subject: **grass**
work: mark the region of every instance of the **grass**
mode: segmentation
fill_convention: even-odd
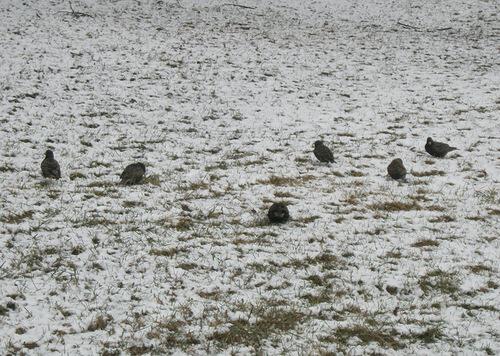
[[[12,213],[4,216],[0,218],[0,221],[4,223],[11,224],[18,224],[27,219],[31,219],[34,215],[34,211],[32,210],[28,210],[18,213]]]
[[[92,143],[87,141],[82,140],[81,139],[80,144],[87,147],[92,147],[93,145]]]
[[[287,262],[282,265],[284,267],[292,267],[298,269],[302,268],[306,268],[313,265],[319,265],[325,270],[334,270],[338,268],[343,266],[343,262],[336,256],[332,254],[327,252],[323,252],[313,257],[309,256],[303,259],[291,259]]]
[[[417,342],[427,344],[434,343],[442,338],[443,334],[441,326],[431,325],[419,332],[401,333],[392,327],[386,326],[381,322],[371,317],[365,317],[365,322],[343,327],[337,328],[332,335],[319,339],[324,342],[334,343],[338,345],[349,345],[355,339],[359,340],[362,345],[368,345],[374,343],[385,349],[399,350],[405,348],[407,343],[413,344]]]
[[[190,229],[193,225],[193,221],[188,217],[181,217],[176,223],[172,225],[172,227],[179,231],[186,231]]]
[[[486,220],[485,217],[477,215],[478,216],[469,216],[465,217],[465,219],[473,221],[484,221]]]
[[[341,201],[350,205],[358,205],[360,201],[359,200],[368,196],[368,193],[362,190],[358,190],[345,194]]]
[[[215,164],[206,166],[205,169],[205,171],[210,172],[210,171],[219,170],[226,170],[228,167],[228,163],[227,165],[226,161],[220,161],[222,162],[218,162]]]
[[[201,291],[197,293],[201,298],[217,301],[222,300],[225,295],[225,293],[220,291],[216,291],[206,292]]]
[[[80,245],[75,245],[77,246],[72,247],[71,252],[72,255],[78,255],[84,252],[85,250],[84,246]]]
[[[150,176],[146,176],[143,180],[142,183],[156,186],[160,186],[161,184],[160,176],[158,175],[148,175]]]
[[[336,134],[338,135],[336,136],[343,137],[347,137],[354,138],[355,136],[355,134],[350,132],[340,132]]]
[[[496,204],[500,203],[500,200],[498,196],[498,191],[493,186],[492,188],[481,191],[476,191],[475,196],[484,204]]]
[[[418,248],[425,247],[435,247],[439,246],[439,242],[434,240],[428,239],[423,239],[416,242],[411,245],[413,247],[420,247]]]
[[[87,177],[86,175],[80,172],[71,172],[69,176],[70,180],[73,181],[77,179],[86,179]]]
[[[313,275],[306,278],[304,279],[310,282],[314,285],[317,286],[321,286],[325,285],[325,282],[323,278],[317,275]]]
[[[402,254],[401,251],[395,250],[397,251],[390,251],[385,254],[385,257],[390,258],[398,259],[402,258]]]
[[[258,305],[250,307],[250,316],[256,320],[253,321],[242,319],[228,321],[228,327],[223,331],[216,331],[208,338],[217,343],[220,348],[226,348],[230,345],[244,345],[251,346],[257,349],[261,347],[268,338],[277,333],[291,332],[293,330],[306,319],[306,315],[302,312],[292,306],[287,308],[270,305],[266,301]]]
[[[486,285],[489,288],[494,290],[499,288],[500,286],[498,283],[492,280],[489,280]]]
[[[6,316],[8,314],[9,310],[9,309],[1,305],[0,306],[0,316]]]
[[[260,157],[252,160],[243,161],[239,161],[235,162],[235,165],[240,167],[259,166],[263,165],[266,162],[270,160],[263,157]]]
[[[425,195],[421,194],[416,194],[418,195],[412,195],[408,196],[408,198],[414,200],[422,202],[428,202],[433,200]]]
[[[112,164],[108,162],[96,161],[92,161],[89,166],[89,168],[95,168],[102,167],[109,168],[113,165]]]
[[[316,179],[315,176],[311,175],[302,175],[304,176],[296,177],[287,177],[271,176],[270,178],[262,180],[258,180],[257,183],[266,185],[283,186],[298,186],[310,181]]]
[[[441,170],[430,170],[428,171],[422,171],[420,172],[416,171],[412,171],[411,174],[416,177],[420,177],[439,176],[445,176],[446,174],[446,172]]]
[[[98,330],[105,330],[109,323],[113,320],[112,316],[108,315],[97,315],[89,324],[87,327],[87,331],[92,332]]]
[[[500,215],[500,209],[488,209],[488,214],[493,216],[497,216]]]
[[[439,269],[429,272],[421,277],[419,281],[419,285],[421,289],[426,295],[432,292],[438,292],[444,294],[451,295],[455,295],[460,289],[459,281],[457,277],[452,273],[446,272]]]
[[[2,164],[4,165],[0,166],[0,172],[5,173],[10,173],[15,172],[15,168],[12,166],[8,164]]]
[[[483,264],[475,264],[477,265],[472,265],[468,267],[471,272],[475,274],[480,274],[484,272],[491,272],[495,271],[490,267]]]
[[[321,218],[320,216],[307,216],[309,217],[295,218],[294,221],[299,222],[304,224],[308,224],[317,220]]]
[[[361,177],[366,175],[366,174],[360,171],[352,170],[351,170],[347,173],[349,176],[356,177]]]
[[[185,252],[185,250],[175,247],[171,248],[165,249],[154,249],[150,250],[149,254],[151,255],[158,256],[172,257],[181,252]]]
[[[105,189],[100,190],[98,189],[94,189],[90,191],[89,192],[89,193],[84,195],[86,198],[91,199],[94,197],[108,197],[119,198],[119,194],[115,194],[119,191],[115,189],[109,189],[103,190]]]
[[[456,219],[455,218],[448,215],[443,215],[441,216],[429,219],[429,222],[434,223],[447,223],[456,221]]]
[[[427,344],[429,343],[433,343],[437,341],[443,337],[443,333],[441,328],[438,326],[432,326],[420,332],[414,333],[411,334],[410,338],[414,341],[419,341]]]
[[[408,202],[396,201],[390,201],[386,202],[376,203],[368,205],[371,210],[378,211],[394,212],[403,211],[422,210],[422,207],[415,201]]]
[[[47,196],[52,199],[58,199],[60,197],[61,193],[60,191],[54,190],[50,190],[47,192]]]
[[[125,201],[121,203],[124,208],[126,208],[141,207],[145,205],[143,202],[137,201]]]
[[[467,303],[461,303],[456,306],[458,306],[462,308],[470,311],[473,310],[483,310],[497,313],[498,312],[500,311],[498,308],[492,305],[478,305]]]
[[[389,294],[393,295],[397,295],[398,292],[398,288],[394,286],[389,286],[388,284],[385,289]]]
[[[135,345],[135,354],[140,355],[146,353],[161,354],[168,350],[175,348],[185,349],[191,345],[195,345],[200,343],[196,335],[185,329],[189,325],[188,321],[193,316],[189,308],[183,311],[183,306],[180,306],[178,310],[179,317],[173,317],[175,316],[160,319],[151,325],[150,329],[146,335],[146,338],[150,340],[155,340],[156,347],[140,345],[140,346]],[[128,351],[131,352],[131,348],[129,347]]]
[[[292,193],[284,191],[276,191],[278,192],[274,192],[274,196],[278,198],[297,198],[297,196]]]
[[[308,293],[302,296],[302,299],[306,300],[309,304],[314,305],[320,304],[323,303],[330,303],[334,297],[334,296],[329,288],[322,288],[319,293]]]
[[[205,182],[193,182],[188,185],[184,186],[182,186],[179,190],[187,191],[206,190],[210,187],[209,183]]]
[[[200,267],[197,264],[193,263],[179,263],[181,264],[177,265],[177,268],[180,268],[186,270],[190,270]]]
[[[108,188],[116,186],[116,182],[108,181],[97,181],[87,184],[87,187],[92,188]]]
[[[28,331],[25,328],[21,327],[17,327],[15,331],[16,334],[21,335],[25,334]]]
[[[332,335],[321,339],[321,341],[343,345],[349,344],[351,339],[355,338],[360,340],[363,345],[367,345],[371,343],[376,343],[381,347],[396,350],[403,348],[403,344],[396,338],[397,333],[395,333],[393,329],[384,330],[372,327],[365,324],[357,324],[350,326],[337,328]]]
[[[31,350],[39,347],[39,344],[36,342],[24,342],[23,345],[25,348]]]
[[[75,227],[89,227],[108,226],[116,225],[119,223],[115,220],[113,220],[102,217],[86,217],[88,218],[84,218],[81,220],[74,220],[73,223]]]
[[[384,229],[380,228],[375,228],[371,230],[362,231],[364,232],[359,232],[355,231],[356,234],[360,233],[372,236],[377,236],[385,234],[386,232]],[[358,219],[359,220],[363,220],[359,218],[363,218],[364,220],[364,217],[359,217]],[[356,219],[358,217],[353,217],[353,219]]]

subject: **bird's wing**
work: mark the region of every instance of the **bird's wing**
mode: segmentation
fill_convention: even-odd
[[[144,173],[144,172],[141,167],[136,167],[138,168],[134,169],[133,173],[133,177],[138,180],[139,180],[143,177]]]
[[[60,167],[57,161],[48,161],[44,160],[42,163],[42,170],[45,170],[48,175],[60,178],[61,174],[60,171]]]
[[[445,143],[438,142],[436,143],[435,144],[437,149],[441,151],[450,151],[456,149],[455,147],[452,147]]]
[[[51,162],[49,168],[50,166],[50,171],[52,175],[58,178],[60,177],[60,167],[58,163],[54,161],[55,162]]]
[[[120,177],[122,180],[127,178],[130,175],[131,171],[130,173],[131,169],[130,166],[127,166],[123,171],[120,176]]]

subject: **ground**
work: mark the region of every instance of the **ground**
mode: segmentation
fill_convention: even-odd
[[[498,2],[454,0],[278,1],[45,1],[4,0],[0,4],[0,155],[0,354],[66,355],[263,353],[268,354],[499,354],[500,163]],[[119,186],[119,174],[128,163],[145,162],[147,176],[142,185]],[[42,179],[39,165],[46,149],[53,149],[64,176],[59,182]],[[266,218],[267,209],[275,201],[287,202],[292,219],[286,224],[270,225]],[[443,159],[430,157],[423,149],[428,136],[459,148]],[[385,167],[395,157],[401,157],[409,173],[406,183],[388,179]],[[313,142],[321,138],[333,151],[337,162],[323,165],[312,156]]]

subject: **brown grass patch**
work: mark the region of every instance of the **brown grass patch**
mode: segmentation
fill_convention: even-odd
[[[441,170],[430,170],[428,171],[422,171],[420,172],[416,171],[412,171],[411,174],[416,177],[420,177],[437,176],[445,176],[446,174],[446,172]]]
[[[17,224],[21,222],[26,219],[30,219],[34,216],[34,211],[32,210],[28,210],[23,212],[10,214],[2,217],[0,220],[1,222],[11,224]]]
[[[214,333],[209,339],[213,340],[223,347],[226,345],[234,345],[238,344],[252,346],[257,348],[261,346],[263,342],[273,334],[281,332],[289,332],[305,319],[305,315],[301,312],[293,308],[285,309],[273,306],[269,307],[266,304],[255,307],[253,313],[257,320],[254,324],[246,320],[235,320],[229,321],[230,325],[228,329],[224,331]]]
[[[262,180],[261,180],[256,181],[260,184],[272,185],[277,186],[297,186],[312,180],[317,179],[312,175],[303,175],[305,176],[295,177],[287,177],[271,176],[270,178]]]
[[[442,215],[444,216],[441,216],[429,219],[429,222],[434,223],[445,223],[452,222],[456,221],[456,219],[452,217],[447,215]]]
[[[392,201],[394,202],[389,202],[375,203],[368,206],[371,210],[378,211],[385,211],[390,212],[403,211],[422,210],[422,207],[415,201],[410,202]]]
[[[413,247],[432,247],[439,246],[439,242],[434,240],[428,239],[423,239],[416,242],[411,245]]]

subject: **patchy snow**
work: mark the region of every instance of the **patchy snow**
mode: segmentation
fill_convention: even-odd
[[[49,1],[25,2],[7,0],[0,2],[0,76],[2,164],[0,170],[0,354],[212,354],[216,353],[317,354],[500,354],[499,282],[500,152],[498,28],[498,2],[454,0],[274,1],[71,1]],[[117,185],[124,166],[135,161],[145,162],[148,176],[144,184],[128,187]],[[64,176],[59,182],[41,179],[40,163],[47,148],[53,149]],[[266,211],[274,201],[288,202],[292,220],[284,225],[268,225]],[[435,159],[423,151],[427,136],[460,148],[443,159]],[[401,157],[410,173],[406,184],[387,179],[386,167],[394,157]],[[336,163],[327,165],[315,161],[312,142],[321,138],[334,152]]]

